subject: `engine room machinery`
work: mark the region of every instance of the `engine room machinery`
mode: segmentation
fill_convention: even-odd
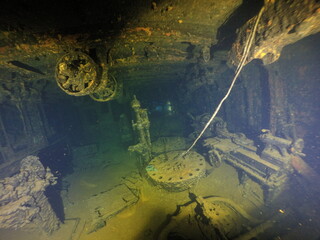
[[[83,52],[79,51],[74,51],[68,53],[64,55],[58,60],[55,71],[55,75],[57,84],[63,91],[70,95],[75,96],[82,96],[89,95],[94,101],[104,102],[112,100],[119,96],[120,90],[123,86],[108,72],[107,65],[104,61],[101,61],[101,64],[96,63],[89,55]]]
[[[274,199],[283,189],[288,179],[288,175],[294,171],[290,161],[293,154],[294,155],[303,156],[302,150],[303,148],[303,139],[298,139],[293,141],[273,136],[269,130],[263,130],[259,138],[264,145],[263,149],[260,149],[255,146],[252,140],[248,139],[244,134],[236,134],[230,133],[227,129],[226,123],[220,119],[214,123],[215,127],[215,137],[204,139],[204,145],[208,150],[209,159],[211,164],[218,166],[223,161],[231,165],[236,168],[239,174],[240,183],[242,183],[248,175],[249,176],[263,186],[265,203],[267,203]]]

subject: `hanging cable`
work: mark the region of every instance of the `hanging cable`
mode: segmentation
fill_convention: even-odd
[[[262,7],[256,19],[256,21],[254,27],[249,36],[245,45],[245,46],[242,57],[236,70],[235,75],[227,92],[218,105],[216,109],[211,117],[203,129],[195,140],[192,144],[185,152],[181,154],[182,157],[186,155],[195,145],[204,133],[218,113],[224,101],[228,98],[235,83],[243,67],[244,66],[255,35],[259,21],[264,10],[264,7]]]

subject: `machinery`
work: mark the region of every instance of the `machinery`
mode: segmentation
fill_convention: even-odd
[[[205,176],[206,170],[205,158],[201,155],[194,151],[191,151],[187,156],[183,157],[182,156],[183,151],[169,151],[161,154],[155,157],[151,160],[146,168],[147,175],[150,180],[155,184],[167,190],[172,191],[182,191],[190,188],[194,184],[201,178]]]
[[[180,205],[177,205],[176,211],[173,213],[168,215],[166,221],[161,224],[157,232],[153,238],[158,240],[175,239],[211,239],[215,240],[224,239],[233,239],[243,232],[246,232],[255,225],[262,222],[260,219],[257,219],[249,214],[236,203],[233,201],[222,197],[208,196],[200,196],[193,193],[189,194],[190,201]]]
[[[209,159],[211,164],[218,166],[223,161],[224,161],[233,166],[238,170],[240,182],[242,183],[248,175],[263,186],[265,193],[265,202],[268,203],[280,193],[288,179],[288,175],[294,171],[290,161],[293,154],[296,155],[303,155],[301,152],[303,148],[303,140],[299,139],[292,141],[273,136],[269,130],[263,130],[263,133],[259,137],[262,142],[265,146],[261,149],[257,148],[254,144],[252,140],[247,139],[243,134],[235,134],[229,133],[224,122],[222,120],[215,122],[215,127],[216,137],[204,139],[204,145],[208,150]]]
[[[138,141],[138,143],[129,147],[128,150],[131,152],[135,152],[139,154],[140,156],[140,162],[141,166],[144,166],[150,161],[151,157],[151,141],[149,127],[150,129],[150,122],[148,117],[147,110],[142,108],[140,103],[137,99],[135,95],[131,103],[131,106],[135,114],[135,121],[136,122],[132,121],[132,127],[133,129],[136,133]]]
[[[114,99],[119,95],[122,85],[118,83],[116,79],[108,72],[106,63],[102,62],[101,64],[97,64],[88,54],[78,51],[74,51],[66,54],[59,59],[57,63],[55,72],[57,85],[65,92],[70,95],[75,96],[81,96],[90,95],[90,97],[96,101],[105,102]]]

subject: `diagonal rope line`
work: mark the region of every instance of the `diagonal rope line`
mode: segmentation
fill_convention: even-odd
[[[244,50],[243,55],[236,70],[236,73],[226,94],[222,99],[211,117],[199,135],[192,144],[185,152],[181,154],[182,157],[186,155],[195,145],[204,133],[211,123],[216,116],[225,100],[228,98],[235,83],[243,67],[244,66],[255,35],[259,21],[264,10],[264,7],[262,7],[257,17],[253,30],[250,34],[245,46]]]

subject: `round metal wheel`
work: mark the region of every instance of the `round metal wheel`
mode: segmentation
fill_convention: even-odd
[[[201,155],[193,151],[189,152],[186,156],[182,157],[181,155],[185,151],[172,151],[165,153],[161,154],[152,159],[149,164],[146,168],[147,173],[150,178],[155,184],[159,185],[168,190],[175,191],[182,191],[187,189],[191,187],[197,180],[205,175],[206,166],[204,157]]]
[[[108,72],[104,72],[102,78],[103,78],[101,83],[94,93],[90,94],[90,97],[96,101],[103,102],[109,101],[115,98],[117,95],[119,91],[119,86],[116,79],[115,79],[113,75],[109,74],[106,73]]]
[[[93,60],[90,56],[84,53],[80,52],[73,52],[67,54],[60,58],[58,62],[57,62],[55,75],[58,86],[65,92],[70,95],[77,96],[82,96],[87,95],[94,92],[99,83],[98,76],[98,70],[97,66]]]

